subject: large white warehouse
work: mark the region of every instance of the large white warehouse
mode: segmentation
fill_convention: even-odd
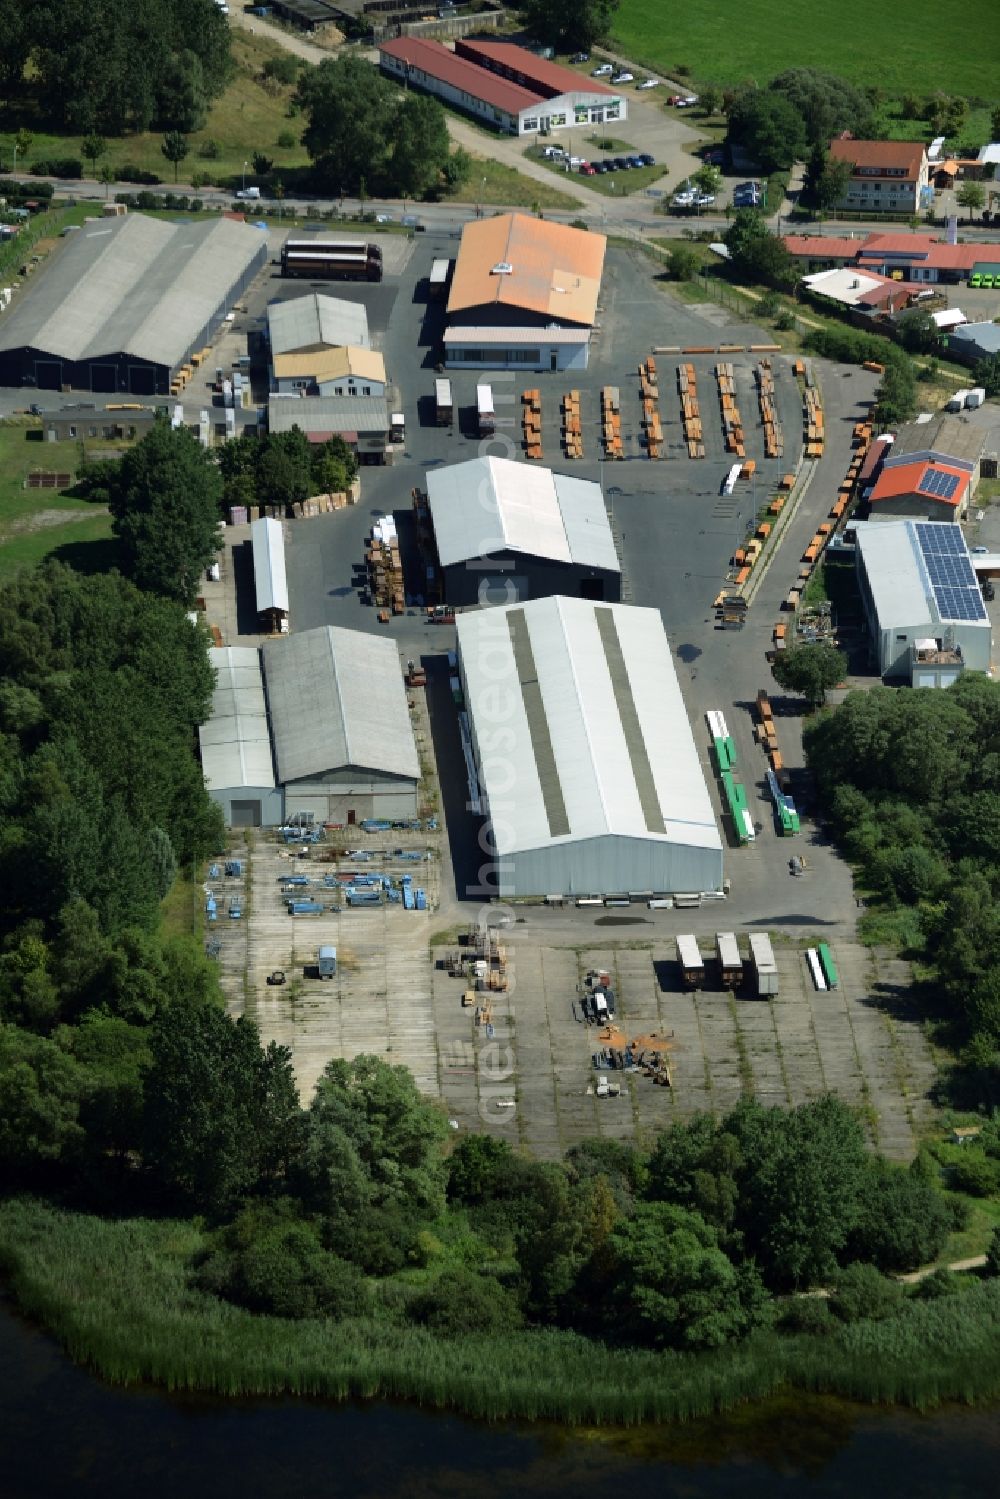
[[[499,896],[655,894],[722,889],[722,841],[658,611],[558,596],[460,615],[457,623],[460,673],[483,810],[490,820],[496,861],[496,889]]]

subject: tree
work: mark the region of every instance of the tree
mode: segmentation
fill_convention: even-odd
[[[407,1309],[410,1319],[442,1336],[503,1333],[518,1327],[522,1321],[516,1302],[506,1290],[492,1278],[475,1274],[466,1268],[447,1268],[430,1284],[424,1287],[410,1302]]]
[[[984,388],[988,397],[993,398],[1000,396],[1000,354],[994,354],[977,362],[974,369],[974,378],[977,385]]]
[[[901,314],[895,324],[896,333],[902,347],[912,354],[931,353],[940,349],[941,341],[939,332],[929,311],[922,307],[913,307]]]
[[[28,8],[23,5],[22,0],[0,0],[0,34],[3,38],[3,45],[0,49],[0,89],[5,95],[15,93],[22,84],[24,69],[30,55],[33,38]],[[19,154],[22,148],[18,145]]]
[[[1000,1276],[1000,1226],[993,1230],[987,1250],[987,1260],[986,1267],[989,1274],[994,1277]]]
[[[174,165],[175,183],[178,179],[179,165],[189,153],[189,146],[187,140],[182,132],[178,130],[171,130],[164,135],[161,145],[161,152],[167,160]]]
[[[825,162],[816,187],[815,199],[817,207],[822,211],[829,211],[837,207],[845,198],[852,173],[851,163],[843,160],[828,157]]]
[[[951,1226],[951,1217],[946,1203],[940,1192],[915,1171],[877,1162],[870,1166],[868,1184],[861,1194],[858,1219],[851,1233],[848,1249],[851,1258],[872,1263],[882,1272],[900,1272],[913,1270],[935,1259],[945,1245]]]
[[[778,289],[787,289],[794,285],[798,275],[784,241],[771,233],[760,210],[755,208],[739,208],[725,236],[725,242],[730,251],[731,263],[736,275],[746,281],[771,285]]]
[[[722,172],[717,166],[710,164],[705,164],[693,174],[692,180],[702,193],[715,195],[722,185]]]
[[[723,1130],[734,1137],[740,1152],[735,1228],[743,1235],[744,1254],[755,1259],[768,1286],[805,1286],[824,1282],[833,1272],[858,1218],[869,1165],[862,1129],[850,1108],[828,1095],[789,1112],[744,1101],[724,1119]]]
[[[894,353],[894,357],[886,365],[876,395],[875,418],[883,428],[896,426],[912,419],[916,410],[916,384],[912,366],[906,357]]]
[[[848,664],[846,654],[825,642],[813,645],[794,646],[776,656],[772,664],[773,675],[780,686],[804,696],[813,708],[824,702],[827,691],[838,684],[846,673]]]
[[[115,184],[117,180],[115,169],[109,165],[105,164],[101,166],[98,175],[98,181],[105,186],[106,192],[106,202],[109,197],[110,191],[110,186]]]
[[[991,116],[991,140],[994,141],[1000,140],[1000,106],[995,106],[992,111]]]
[[[701,263],[699,255],[690,245],[677,245],[668,252],[668,266],[670,275],[674,280],[683,281],[689,281],[694,280],[699,271]]]
[[[850,1265],[838,1273],[830,1305],[832,1312],[844,1322],[884,1320],[893,1316],[902,1305],[904,1294],[901,1284],[884,1276],[872,1265],[859,1263]]]
[[[17,129],[14,139],[18,157],[23,163],[27,160],[34,138],[32,132],[24,127]],[[5,44],[7,39],[5,35]]]
[[[254,151],[251,157],[251,164],[255,175],[259,177],[265,177],[272,171],[274,163],[272,158],[259,151]]]
[[[610,1300],[611,1328],[624,1329],[634,1341],[687,1350],[719,1347],[746,1332],[760,1317],[767,1299],[755,1270],[748,1265],[738,1270],[719,1248],[716,1234],[697,1213],[663,1203],[642,1203],[632,1217],[615,1226],[607,1243],[613,1266],[613,1288]]]
[[[706,116],[711,116],[719,114],[723,105],[723,95],[722,90],[714,86],[708,86],[701,91],[699,102]]]
[[[561,51],[588,50],[597,42],[604,40],[609,34],[613,18],[619,7],[620,0],[521,0],[520,13],[522,23],[533,36]]]
[[[980,181],[973,179],[966,179],[960,186],[957,193],[956,200],[959,206],[968,209],[970,222],[975,212],[979,212],[984,208],[986,199],[984,186]]]
[[[391,128],[398,106],[396,87],[358,56],[343,56],[325,61],[301,73],[295,98],[307,120],[302,138],[314,166],[317,184],[334,193],[354,192],[364,174],[376,181],[388,176],[388,165],[391,155]]]
[[[196,1269],[196,1279],[202,1289],[255,1312],[287,1318],[326,1317],[336,1319],[363,1311],[365,1296],[364,1280],[355,1268],[324,1248],[314,1225],[297,1217],[293,1203],[282,1201],[272,1204],[256,1204],[247,1208],[216,1235],[211,1249]]]
[[[419,197],[436,187],[440,180],[444,165],[449,159],[450,145],[446,118],[440,104],[428,95],[410,93],[403,102],[398,113],[394,132],[392,160],[390,168],[396,192],[406,196]]]
[[[752,87],[737,94],[730,102],[728,139],[743,146],[766,173],[788,168],[805,154],[808,142],[804,121],[796,106],[784,95]]]
[[[81,153],[91,164],[92,175],[96,175],[96,164],[98,159],[106,154],[107,148],[106,142],[99,134],[89,133],[81,143]]]
[[[149,1035],[151,1062],[146,1078],[142,1136],[144,1161],[171,1202],[204,1213],[224,1213],[243,1198],[281,1186],[292,1154],[298,1143],[300,1111],[289,1051],[272,1043],[262,1049],[256,1027],[248,1019],[230,1020],[220,1008],[197,1001],[179,1000],[167,1007],[155,1020]]]
[[[871,101],[865,92],[843,78],[811,68],[792,68],[780,74],[771,81],[768,91],[781,97],[795,108],[804,126],[806,139],[810,145],[827,145],[832,138],[849,129],[856,138],[869,138],[875,133],[876,123]]]
[[[471,1133],[461,1137],[448,1160],[448,1199],[469,1206],[478,1204],[502,1194],[503,1180],[513,1161],[513,1152],[508,1142],[486,1134]]]
[[[80,1100],[84,1090],[84,1077],[79,1067],[54,1041],[8,1025],[0,1024],[0,1174],[8,1178],[29,1177],[41,1167],[61,1161],[70,1163],[79,1157],[84,1143],[84,1133],[79,1123]]]
[[[124,456],[108,496],[114,530],[121,543],[123,568],[140,586],[191,607],[199,578],[218,550],[222,484],[217,470],[194,437],[183,428],[174,429],[162,417],[141,442]]]

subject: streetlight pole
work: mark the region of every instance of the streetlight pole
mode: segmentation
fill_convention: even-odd
[[[245,159],[243,163],[242,182],[242,189],[245,194],[246,188],[246,174],[248,163]]]

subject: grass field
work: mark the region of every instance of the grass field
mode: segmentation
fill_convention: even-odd
[[[623,0],[613,22],[613,46],[630,59],[676,79],[680,67],[688,69],[694,82],[734,83],[753,77],[760,83],[791,66],[808,66],[839,74],[893,95],[908,90],[931,93],[938,90],[986,100],[1000,99],[1000,6],[987,3],[965,17],[955,16],[942,32],[945,16],[936,0],[913,0],[905,7],[874,7],[866,0],[843,0],[835,7],[818,7],[810,0],[787,0],[778,8],[772,0],[689,0],[683,5],[666,7],[662,0]]]
[[[111,531],[110,517],[87,502],[53,491],[28,490],[23,483],[27,474],[34,469],[75,474],[80,460],[80,444],[73,442],[44,443],[30,438],[28,432],[39,433],[38,425],[0,424],[0,580],[57,552],[84,568],[108,562]]]
[[[550,188],[504,164],[474,155],[469,179],[456,191],[448,194],[448,201],[496,206],[573,209],[579,206],[577,200],[560,191],[554,186]]]

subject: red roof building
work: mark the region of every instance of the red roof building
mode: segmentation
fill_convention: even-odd
[[[853,170],[840,205],[847,210],[902,212],[916,212],[922,204],[925,191],[929,189],[929,162],[923,143],[857,140],[849,135],[832,140],[829,151],[831,160],[849,163]]]
[[[435,41],[410,36],[379,43],[380,65],[384,73],[408,87],[418,88],[506,134],[529,135],[576,126],[623,122],[627,117],[627,100],[598,83],[539,58],[523,48],[511,44],[458,41],[454,50]]]
[[[929,461],[921,458],[911,462],[905,462],[883,467],[869,497],[873,519],[905,517],[933,521],[959,521],[967,509],[969,494],[970,474],[960,467],[933,459]]]

